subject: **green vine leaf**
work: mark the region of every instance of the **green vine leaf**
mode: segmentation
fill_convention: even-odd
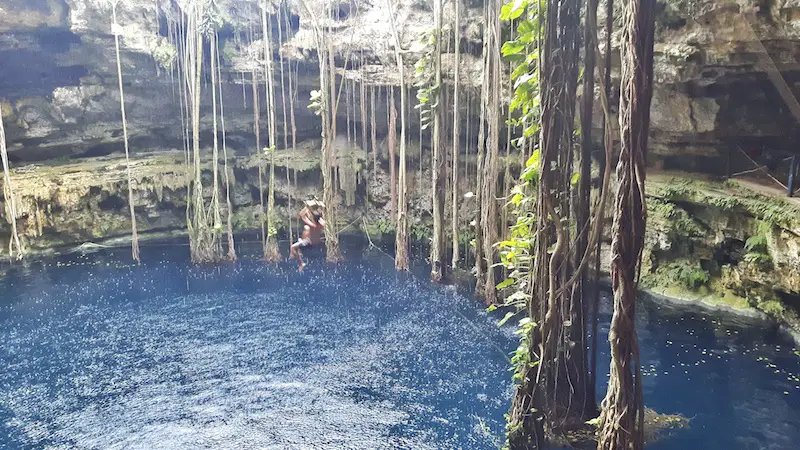
[[[513,3],[508,3],[502,6],[500,14],[500,19],[506,21],[513,20],[519,18],[523,13],[528,4],[528,0],[514,0]]]
[[[503,281],[497,284],[496,288],[499,289],[503,289],[508,287],[514,284],[515,282],[516,281],[510,278],[508,278]]]
[[[525,49],[526,46],[522,43],[515,41],[509,41],[504,43],[501,49],[502,55],[506,57],[522,53]]]
[[[513,317],[516,315],[516,312],[509,312],[498,322],[497,326],[500,327],[504,325],[506,323]]]

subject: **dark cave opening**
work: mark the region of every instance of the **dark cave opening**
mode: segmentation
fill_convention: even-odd
[[[118,211],[126,207],[127,201],[119,196],[115,194],[110,194],[98,202],[98,207],[103,211]]]

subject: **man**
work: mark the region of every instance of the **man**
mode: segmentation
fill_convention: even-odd
[[[322,211],[325,205],[321,202],[314,200],[305,201],[305,206],[300,212],[298,216],[305,223],[300,239],[290,247],[290,258],[297,258],[299,266],[299,272],[303,272],[305,266],[300,249],[310,247],[313,245],[318,245],[321,241],[322,234],[326,223],[322,217]]]

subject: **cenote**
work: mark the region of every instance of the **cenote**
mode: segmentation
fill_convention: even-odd
[[[508,358],[516,343],[512,325],[497,327],[498,316],[452,287],[436,285],[413,274],[395,272],[392,259],[380,251],[353,244],[347,246],[347,261],[332,267],[314,254],[304,274],[291,263],[270,264],[246,257],[235,264],[199,266],[189,264],[185,245],[147,246],[142,266],[131,265],[124,249],[44,259],[6,268],[0,289],[0,364],[0,442],[8,449],[209,448],[304,448],[499,449],[512,393]],[[648,449],[790,449],[800,438],[800,359],[794,346],[771,327],[642,301],[637,319],[643,363],[647,407],[690,418],[689,427],[668,431]],[[605,340],[611,311],[604,300],[600,320]],[[603,350],[600,365],[608,368],[609,355]]]
[[[0,0],[0,450],[215,449],[791,450],[800,447],[800,73],[800,10],[793,2],[672,0]]]

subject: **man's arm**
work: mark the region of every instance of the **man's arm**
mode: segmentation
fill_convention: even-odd
[[[301,220],[308,226],[312,228],[316,226],[311,217],[311,215],[310,211],[308,207],[304,207],[300,212],[298,215]]]

